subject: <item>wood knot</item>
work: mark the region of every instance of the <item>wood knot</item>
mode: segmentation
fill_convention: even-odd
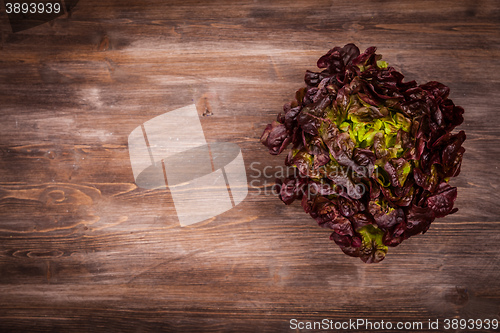
[[[199,113],[201,113],[203,117],[211,116],[214,115],[214,103],[216,106],[218,102],[218,98],[217,94],[213,93],[205,93],[197,100],[196,105],[196,107]]]
[[[106,51],[110,49],[110,44],[109,37],[106,35],[104,35],[101,39],[98,46],[98,51],[102,52]]]
[[[56,153],[53,151],[49,151],[48,150],[47,155],[49,159],[54,159],[56,157]]]

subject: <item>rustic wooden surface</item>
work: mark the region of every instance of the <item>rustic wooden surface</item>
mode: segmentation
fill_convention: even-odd
[[[374,321],[423,321],[450,318],[500,318],[500,287],[499,124],[500,86],[500,4],[496,1],[279,1],[161,1],[81,0],[72,14],[23,32],[12,33],[2,5],[0,49],[0,332],[121,332],[198,331],[267,332],[290,331],[290,318],[302,320],[365,318]],[[305,69],[314,70],[316,59],[332,47],[354,41],[362,50],[374,44],[389,63],[403,72],[408,80],[438,80],[450,86],[452,100],[465,108],[466,152],[460,176],[451,183],[459,187],[458,213],[434,222],[427,234],[415,237],[392,249],[381,264],[367,265],[344,254],[297,204],[287,208],[276,198],[262,193],[273,182],[258,173],[267,165],[275,173],[285,157],[271,157],[258,140],[262,131],[301,85]],[[194,102],[202,109],[207,100],[214,115],[200,118],[208,141],[231,141],[242,147],[249,181],[254,182],[244,203],[206,223],[180,229],[169,192],[139,189],[135,186],[127,150],[127,136],[135,127],[157,115]]]

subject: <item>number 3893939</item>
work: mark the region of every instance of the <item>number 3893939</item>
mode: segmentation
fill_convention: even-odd
[[[44,3],[37,3],[33,2],[29,3],[14,3],[6,2],[5,5],[7,14],[37,14],[50,14],[54,13],[57,14],[61,12],[61,5],[59,2],[51,3],[50,2]]]

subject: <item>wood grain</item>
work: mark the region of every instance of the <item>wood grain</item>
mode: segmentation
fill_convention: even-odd
[[[0,332],[181,332],[265,332],[290,331],[290,319],[307,320],[364,318],[376,321],[423,321],[448,318],[500,318],[500,223],[498,106],[500,102],[500,6],[497,1],[272,1],[155,1],[81,0],[71,14],[23,32],[12,33],[3,7],[0,19]],[[466,152],[460,176],[452,181],[459,191],[456,214],[435,221],[428,232],[391,249],[386,259],[378,265],[365,265],[358,259],[345,256],[298,204],[287,207],[269,193],[273,180],[263,174],[264,166],[271,175],[278,171],[285,157],[271,157],[258,140],[262,131],[301,85],[306,68],[314,71],[316,59],[332,47],[354,41],[361,49],[376,45],[386,61],[404,73],[407,79],[422,82],[438,80],[450,86],[452,100],[465,108]],[[193,102],[197,104],[207,142],[228,141],[241,146],[250,187],[247,199],[235,208],[204,223],[180,229],[169,191],[139,189],[134,183],[127,147],[128,133],[148,119]],[[208,101],[213,115],[202,116]]]

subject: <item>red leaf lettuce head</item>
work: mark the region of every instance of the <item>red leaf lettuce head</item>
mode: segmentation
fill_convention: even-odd
[[[278,115],[277,120],[266,127],[260,140],[274,156],[291,146],[285,164],[297,168],[298,174],[278,181],[280,199],[287,205],[300,199],[303,209],[321,226],[332,230],[331,238],[347,255],[359,257],[366,263],[378,262],[384,259],[389,247],[396,246],[409,237],[426,232],[435,218],[440,218],[458,211],[453,207],[457,194],[457,189],[448,184],[450,178],[458,176],[464,152],[462,145],[466,137],[464,132],[451,133],[462,122],[464,110],[449,99],[449,88],[435,80],[419,86],[415,81],[403,82],[404,76],[385,62],[372,46],[363,53],[352,43],[342,47],[334,47],[317,61],[319,72],[307,71],[304,80],[307,85],[297,91],[294,100],[284,106],[284,113]]]

